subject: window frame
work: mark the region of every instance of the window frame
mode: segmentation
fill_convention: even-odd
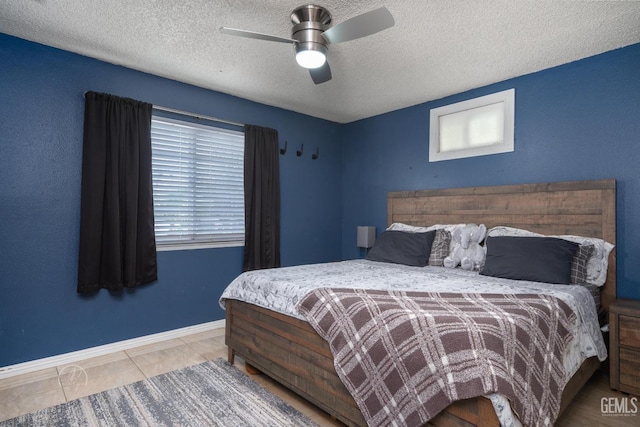
[[[200,116],[189,116],[184,114],[170,113],[154,109],[152,113],[152,124],[154,119],[162,120],[193,128],[203,128],[227,132],[242,134],[242,158],[240,162],[243,166],[244,160],[244,130],[241,126],[236,126],[207,119]],[[156,247],[158,252],[167,251],[230,247],[240,247],[245,245],[244,230],[244,224],[243,227],[242,238],[238,237],[227,240],[223,239],[201,240],[195,240],[191,242],[184,240],[179,242],[175,241],[167,242],[159,242],[154,223],[154,231],[156,234]],[[244,184],[242,187],[242,198],[243,202],[242,217],[243,225],[245,216],[244,195]],[[153,131],[152,134],[152,169],[153,171],[154,146]],[[157,217],[156,202],[154,197],[154,220]],[[155,186],[156,180],[153,180],[154,194],[156,193]],[[242,171],[242,178],[244,181],[244,174]]]
[[[480,156],[510,152],[514,151],[515,105],[515,88],[435,108],[430,110],[429,151],[429,162],[433,162]],[[497,104],[504,103],[503,137],[502,141],[492,144],[474,147],[467,147],[456,150],[440,151],[440,118],[444,116],[453,115],[475,109]]]

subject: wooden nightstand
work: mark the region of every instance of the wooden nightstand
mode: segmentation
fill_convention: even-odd
[[[618,300],[609,306],[610,338],[610,388],[636,395],[640,395],[640,300]]]

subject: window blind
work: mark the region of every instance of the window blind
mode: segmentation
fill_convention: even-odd
[[[210,243],[244,243],[244,185],[243,181],[244,133],[216,127],[153,116],[151,127],[152,150],[153,189],[156,241],[158,245],[200,245]]]
[[[466,110],[446,115],[440,116],[440,152],[459,150],[467,148],[497,144],[502,143],[504,136],[504,120],[505,110],[504,103],[502,102]]]

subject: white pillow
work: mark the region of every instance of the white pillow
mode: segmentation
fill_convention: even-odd
[[[522,229],[504,226],[498,226],[491,229],[487,233],[487,237],[492,236],[508,236],[537,237],[542,236],[559,238],[574,242],[581,245],[590,244],[594,246],[594,251],[587,263],[587,282],[599,286],[605,285],[608,268],[608,256],[615,246],[612,244],[601,239],[581,236],[563,235],[548,236]]]
[[[443,229],[452,233],[456,228],[465,226],[465,224],[438,224],[426,227],[422,227],[414,226],[402,223],[394,223],[386,229],[389,230],[402,231],[412,233],[417,233],[426,232],[438,229]]]

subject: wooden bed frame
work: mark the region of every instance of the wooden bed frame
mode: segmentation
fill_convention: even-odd
[[[483,223],[489,228],[500,225],[515,227],[550,235],[567,234],[601,238],[616,245],[616,185],[615,180],[586,181],[432,190],[393,192],[388,194],[388,224],[399,222],[420,226],[436,224],[471,223]],[[349,426],[365,426],[366,422],[356,404],[335,372],[332,355],[328,345],[309,324],[298,319],[235,300],[226,300],[226,341],[229,351],[229,362],[233,363],[235,354],[244,359],[246,363],[276,380]],[[500,426],[490,401],[483,397],[455,402],[427,424],[435,426]],[[593,357],[585,361],[563,391],[561,413],[600,365],[598,359]],[[606,310],[616,296],[616,267],[615,250],[610,255],[607,281],[602,291],[602,305]]]

